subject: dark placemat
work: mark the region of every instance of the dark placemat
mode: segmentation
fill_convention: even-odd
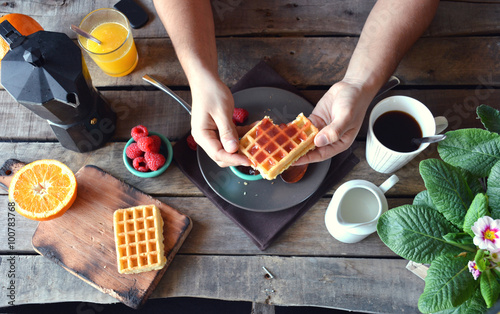
[[[207,184],[198,166],[197,156],[196,152],[189,148],[185,136],[174,145],[174,160],[180,169],[213,203],[248,235],[260,250],[264,250],[281,234],[309,209],[326,193],[336,184],[345,177],[360,160],[352,153],[358,143],[354,143],[349,149],[338,155],[333,157],[328,173],[320,187],[305,201],[287,209],[269,213],[248,211],[232,205],[221,198]],[[274,87],[284,89],[300,95],[297,89],[285,80],[266,63],[262,61],[251,70],[231,89],[233,93],[247,88],[258,87]]]

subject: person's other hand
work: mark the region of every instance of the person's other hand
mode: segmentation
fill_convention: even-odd
[[[332,157],[346,150],[354,141],[361,127],[367,108],[373,97],[371,93],[364,91],[360,84],[341,81],[332,86],[317,104],[309,118],[314,125],[320,130],[315,139],[316,149],[301,157],[294,165],[298,165],[322,161]]]
[[[249,162],[246,157],[237,153],[238,151],[239,140],[235,125],[232,121],[232,117],[234,109],[234,99],[229,89],[221,80],[207,79],[204,83],[192,88],[192,103],[191,132],[198,145],[202,147],[209,157],[222,167],[242,165],[248,166]]]

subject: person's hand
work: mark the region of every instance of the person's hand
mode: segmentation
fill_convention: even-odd
[[[232,120],[232,116],[234,109],[234,99],[228,87],[219,80],[207,79],[204,83],[196,86],[192,86],[192,103],[191,132],[198,145],[202,147],[209,157],[222,167],[242,165],[249,166],[249,162],[246,157],[237,153],[238,151],[239,140],[236,128]]]
[[[373,97],[372,93],[364,90],[360,84],[341,81],[332,86],[317,104],[309,118],[314,125],[320,130],[315,139],[316,149],[310,152],[298,160],[295,165],[305,164],[322,161],[332,157],[346,150],[354,141],[361,127],[367,108]]]

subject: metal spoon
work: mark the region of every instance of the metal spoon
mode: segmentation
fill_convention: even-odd
[[[427,136],[429,137],[416,138],[412,139],[412,143],[418,145],[426,143],[433,143],[441,141],[445,139],[447,135],[443,134],[437,134],[439,135]]]
[[[192,106],[189,104],[170,89],[166,86],[155,79],[149,75],[145,74],[142,78],[147,82],[158,88],[163,91],[169,95],[186,109],[191,116],[191,114]]]
[[[86,38],[95,42],[99,45],[103,43],[98,39],[92,35],[88,33],[82,29],[72,24],[70,27],[71,29],[72,30],[78,34]]]

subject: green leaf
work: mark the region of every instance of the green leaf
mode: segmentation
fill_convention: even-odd
[[[491,211],[491,217],[494,219],[500,219],[500,162],[497,162],[492,168],[487,180],[487,189],[486,193],[489,198],[489,204]]]
[[[421,263],[430,263],[437,257],[443,254],[452,254],[457,255],[463,252],[464,249],[446,241],[442,237],[447,234],[460,231],[448,221],[437,211],[426,206],[404,205],[393,209],[386,212],[381,216],[377,225],[377,231],[382,241],[393,251],[397,254],[406,259]]]
[[[480,178],[474,175],[468,171],[464,169],[460,168],[455,168],[460,171],[462,175],[465,179],[467,183],[474,195],[480,193],[484,193],[485,189],[482,184],[481,179],[483,178]]]
[[[500,135],[486,130],[478,129],[463,129],[446,132],[447,138],[438,144],[438,152],[441,158],[446,162],[452,165],[466,169],[476,176],[481,177],[486,177],[489,173],[493,165],[500,160]]]
[[[485,302],[481,294],[480,289],[476,289],[474,295],[465,302],[459,306],[452,309],[445,310],[433,313],[436,314],[484,314],[487,310]]]
[[[478,219],[484,216],[489,216],[490,214],[488,208],[488,197],[484,194],[481,193],[476,195],[470,207],[465,216],[463,230],[468,233],[472,237],[476,236],[475,235],[471,228]]]
[[[500,269],[497,268],[499,267],[493,269],[494,273],[496,273],[497,276],[500,281]]]
[[[479,283],[474,280],[468,269],[467,263],[471,257],[461,256],[456,257],[448,255],[442,255],[432,262],[425,279],[425,287],[423,292],[419,299],[418,306],[420,311],[424,313],[431,313],[456,307],[467,301],[474,293]]]
[[[413,205],[421,205],[426,206],[433,209],[436,209],[434,204],[433,204],[429,194],[427,190],[423,190],[425,191],[422,191],[416,195],[413,201]]]
[[[498,110],[486,105],[480,105],[477,109],[477,114],[485,128],[490,131],[493,132],[500,133],[500,113]]]
[[[486,267],[486,261],[484,258],[485,253],[484,250],[479,249],[476,253],[474,260],[476,264],[477,269],[481,272],[485,271]]]
[[[495,275],[490,270],[486,270],[481,273],[480,278],[480,286],[481,294],[485,301],[488,308],[493,306],[497,300],[500,294],[500,284],[497,279]]]
[[[446,234],[446,235],[442,237],[448,242],[460,245],[464,245],[468,246],[468,251],[472,251],[476,249],[476,247],[473,243],[473,238],[468,234],[464,232],[460,232],[462,233],[452,233]]]
[[[460,170],[438,159],[427,159],[420,162],[420,173],[433,203],[438,211],[448,220],[458,227],[463,228],[464,219],[468,209],[473,199],[473,194]]]

